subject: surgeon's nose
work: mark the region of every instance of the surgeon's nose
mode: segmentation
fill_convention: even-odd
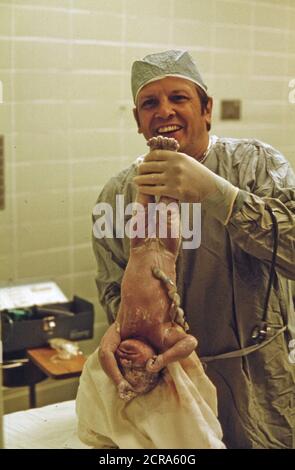
[[[168,99],[165,100],[161,100],[158,106],[157,112],[156,113],[156,117],[162,118],[163,119],[167,119],[172,117],[175,116],[175,111],[173,108],[172,102],[171,104]]]

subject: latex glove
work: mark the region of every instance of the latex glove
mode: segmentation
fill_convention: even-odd
[[[234,202],[239,190],[229,182],[217,175],[193,158],[183,153],[175,152],[164,150],[155,150],[147,154],[143,163],[138,166],[138,175],[132,179],[138,186],[139,193],[147,194],[157,196],[167,196],[178,200],[182,202],[191,202],[202,203],[202,209],[204,209],[224,224],[227,223],[231,214]]]

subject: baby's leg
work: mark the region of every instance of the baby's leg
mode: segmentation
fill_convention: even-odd
[[[149,225],[152,223],[149,220],[149,204],[155,203],[154,196],[142,194],[138,190],[135,201],[136,205],[133,215],[136,216],[136,221],[137,227],[141,228],[142,232],[141,236],[137,236],[131,237],[131,249],[143,245],[149,233],[153,236],[152,233],[155,237],[155,229]]]
[[[162,242],[166,249],[176,255],[178,252],[180,244],[180,218],[178,201],[172,198],[164,196],[156,197],[156,201],[158,204],[158,209],[159,215],[157,223],[157,236]],[[154,137],[148,140],[147,145],[153,150],[159,149],[160,150],[165,150],[177,152],[179,148],[179,145],[176,139],[160,136]]]
[[[159,332],[160,334],[159,336],[163,338],[164,347],[165,351],[157,356],[155,356],[147,362],[146,369],[150,372],[158,372],[164,367],[173,362],[178,361],[187,357],[194,351],[198,343],[195,337],[184,332],[182,328],[178,326],[171,326],[170,322],[159,326],[160,330]]]
[[[143,244],[145,238],[156,238],[159,232],[159,228],[152,215],[151,220],[148,219],[149,212],[148,209],[149,205],[159,201],[159,199],[151,195],[147,195],[143,194],[138,191],[136,197],[136,201],[139,205],[137,208],[137,224],[144,228],[144,238],[135,237],[131,239],[131,248],[134,248]],[[174,202],[170,207],[170,209],[167,214],[167,220],[166,227],[162,227],[164,231],[166,229],[167,234],[164,238],[164,244],[169,251],[177,252],[179,247],[179,213],[178,206],[175,200],[171,199],[172,198],[161,197],[160,200],[162,204],[162,212],[164,212],[164,218],[167,211],[166,206],[171,203]],[[147,145],[153,150],[158,149],[174,151],[178,151],[179,145],[175,139],[159,136],[158,137],[154,137],[148,140]],[[171,237],[172,226],[174,227],[175,237]],[[163,239],[163,237],[158,236],[158,238]]]

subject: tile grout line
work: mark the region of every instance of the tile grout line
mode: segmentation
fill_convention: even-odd
[[[13,282],[18,279],[19,275],[19,262],[18,258],[19,254],[18,233],[18,210],[19,206],[16,199],[11,198],[12,212],[13,240],[12,244],[13,248],[12,253],[13,264],[12,271],[12,279],[7,280],[10,282]],[[12,97],[11,104],[11,129],[13,132],[13,137],[16,130],[16,123],[15,108],[13,103],[15,100],[15,75],[12,71],[11,78],[11,93]],[[16,162],[16,141],[12,136],[11,143],[11,160],[14,165]],[[13,6],[11,9],[11,35],[14,35],[15,31],[15,10]],[[12,172],[11,176],[12,180],[11,182],[12,186],[12,194],[17,194],[16,173]],[[11,48],[11,62],[12,68],[14,68],[15,60],[15,45],[16,44],[12,43]]]
[[[73,276],[75,269],[75,263],[74,228],[74,211],[73,184],[73,176],[72,153],[71,128],[71,120],[70,105],[72,102],[72,97],[69,95],[67,98],[67,129],[66,133],[67,145],[68,171],[69,172],[68,193],[69,208],[68,215],[69,243],[70,241],[69,260],[70,286],[71,295],[74,295],[74,280]],[[68,45],[68,62],[67,66],[68,72],[72,72],[73,55],[72,40]],[[70,14],[68,19],[69,23],[69,35],[71,39],[73,35],[73,26],[72,15]],[[70,7],[73,8],[73,0],[70,0]]]
[[[120,99],[123,103],[125,94],[124,95],[125,88],[124,71],[125,67],[126,53],[125,43],[126,39],[126,0],[121,0],[120,3],[122,15],[121,20],[121,57],[120,70],[121,74],[120,83]],[[122,106],[118,106],[118,113],[120,113],[119,122],[119,143],[120,155],[119,157],[121,162],[121,156],[125,154],[125,140],[124,117],[127,110],[126,104],[121,105]]]

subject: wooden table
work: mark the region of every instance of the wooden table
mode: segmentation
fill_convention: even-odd
[[[79,355],[69,359],[59,359],[57,356],[57,351],[49,347],[42,347],[44,348],[28,349],[27,351],[27,355],[30,360],[49,377],[51,378],[60,380],[80,376],[86,359],[85,355]],[[35,386],[30,386],[30,407],[32,408],[36,407],[36,399]]]
[[[74,357],[70,359],[61,359],[57,358],[57,351],[49,347],[43,347],[45,348],[29,349],[27,350],[27,354],[34,364],[42,370],[45,374],[54,379],[63,379],[67,378],[76,377],[80,375],[82,371],[86,358],[84,355],[79,355]],[[56,359],[53,357],[56,356]]]

